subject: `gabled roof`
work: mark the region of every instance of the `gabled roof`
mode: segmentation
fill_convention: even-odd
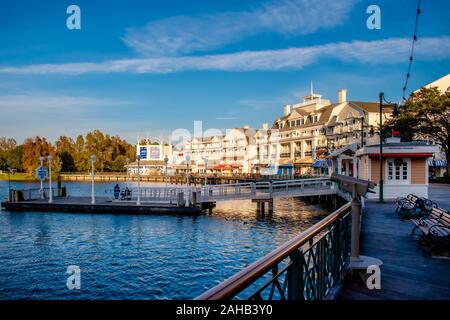
[[[378,102],[367,102],[353,101],[349,101],[349,103],[364,110],[368,112],[372,112],[376,113],[379,112],[379,107],[380,107]],[[384,104],[383,102],[383,110],[386,112],[392,112],[393,105]]]

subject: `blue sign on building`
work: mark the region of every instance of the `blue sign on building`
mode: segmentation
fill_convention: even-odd
[[[147,159],[147,147],[140,147],[140,155],[141,159]]]

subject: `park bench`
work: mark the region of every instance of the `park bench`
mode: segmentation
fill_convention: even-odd
[[[438,247],[448,251],[450,242],[450,213],[442,209],[435,207],[425,216],[420,218],[412,218],[411,220],[415,225],[412,231],[413,236],[418,228],[422,231],[422,234],[419,241],[423,244],[427,244],[431,245],[430,251]]]
[[[428,199],[422,197],[418,197],[414,194],[410,194],[406,197],[400,197],[396,199],[396,212],[399,217],[403,219],[420,218],[428,214],[432,209],[438,206],[432,201]]]

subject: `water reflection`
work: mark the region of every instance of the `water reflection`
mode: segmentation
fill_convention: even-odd
[[[309,206],[297,199],[277,199],[274,204],[274,214],[256,214],[256,204],[249,201],[237,201],[218,203],[212,215],[205,214],[195,217],[160,215],[149,216],[100,214],[14,213],[2,211],[0,215],[0,298],[9,299],[188,299],[196,296],[255,261],[292,237],[321,219],[328,213],[319,206]],[[78,291],[68,290],[65,285],[67,277],[65,273],[68,265],[80,265],[82,277],[82,288]],[[68,186],[70,194],[87,195],[91,189],[89,184],[73,183]],[[111,188],[115,184],[98,184],[96,189],[99,193]],[[7,182],[0,182],[0,197],[7,195]],[[16,188],[25,186],[15,183]]]

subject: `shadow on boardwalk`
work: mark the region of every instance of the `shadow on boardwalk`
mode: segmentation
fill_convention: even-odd
[[[381,204],[374,202],[367,202],[362,225],[361,251],[363,255],[372,256],[380,259],[384,262],[381,271],[381,290],[369,290],[362,281],[358,283],[354,281],[347,281],[339,298],[346,300],[363,299],[450,299],[450,259],[439,259],[428,257],[426,251],[410,233],[414,225],[409,221],[401,221],[394,212],[396,205],[392,202]],[[437,201],[440,206],[448,210],[449,199],[445,198],[450,194],[450,185],[443,189],[441,186],[432,186],[430,190],[430,198]]]

